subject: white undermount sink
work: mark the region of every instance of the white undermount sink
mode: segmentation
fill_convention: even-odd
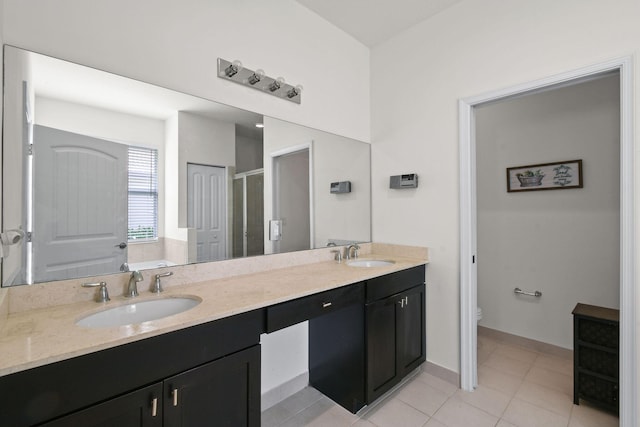
[[[365,259],[358,259],[356,260],[347,261],[347,265],[353,267],[361,267],[365,268],[376,267],[382,267],[391,265],[395,264],[395,261],[389,260]]]
[[[106,309],[79,319],[76,323],[79,327],[96,328],[110,327],[141,323],[147,321],[156,320],[186,311],[196,306],[202,302],[201,298],[194,296],[186,296],[182,297],[171,297],[142,301],[133,301],[127,304]]]

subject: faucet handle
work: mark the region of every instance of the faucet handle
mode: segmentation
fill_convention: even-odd
[[[163,277],[167,277],[173,275],[172,271],[169,272],[156,274],[155,277],[155,281],[150,290],[151,292],[158,293],[163,292],[163,289],[161,285],[161,278]]]
[[[332,250],[329,252],[334,253],[335,253],[334,259],[339,263],[341,263],[343,258],[340,250],[336,249],[337,250]]]
[[[103,281],[99,282],[91,283],[84,283],[80,286],[85,287],[100,287],[96,296],[95,300],[100,303],[101,302],[105,302],[110,301],[110,296],[109,298],[107,287],[107,283]]]

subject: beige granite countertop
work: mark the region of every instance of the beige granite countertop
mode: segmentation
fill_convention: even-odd
[[[136,303],[152,299],[192,295],[201,298],[202,302],[192,309],[163,319],[126,326],[90,329],[77,326],[75,322],[80,318],[103,309],[133,302],[121,296],[113,296],[110,302],[101,304],[91,301],[80,302],[9,313],[3,323],[0,333],[0,377],[9,374],[181,329],[323,291],[354,283],[378,276],[428,263],[428,256],[417,258],[398,256],[398,250],[385,250],[364,256],[368,259],[392,259],[396,263],[390,266],[367,268],[353,267],[333,261],[319,262],[272,270],[211,280],[205,280],[168,288],[159,296],[141,291]]]

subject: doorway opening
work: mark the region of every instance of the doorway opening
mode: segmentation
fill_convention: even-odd
[[[272,192],[273,197],[272,218],[270,222],[270,237],[273,253],[279,253],[312,249],[314,245],[313,190],[313,160],[312,143],[287,148],[271,154],[272,160],[273,187]]]
[[[632,135],[632,87],[631,58],[623,58],[521,85],[459,101],[460,125],[460,222],[461,326],[461,385],[464,390],[472,391],[477,384],[477,279],[478,275],[477,256],[477,161],[475,125],[475,107],[480,105],[537,91],[548,90],[600,76],[604,73],[620,72],[620,151],[619,155],[620,177],[620,224],[619,228],[620,244],[620,373],[620,425],[636,425],[635,405],[637,385],[636,326],[634,254],[635,250],[633,207],[633,167],[634,145]]]

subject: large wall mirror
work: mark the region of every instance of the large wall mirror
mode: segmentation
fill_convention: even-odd
[[[152,268],[309,249],[371,240],[370,146],[366,143],[297,125],[6,45],[4,49],[4,103],[2,165],[2,286],[37,283]],[[331,183],[350,181],[351,192],[330,193]]]

